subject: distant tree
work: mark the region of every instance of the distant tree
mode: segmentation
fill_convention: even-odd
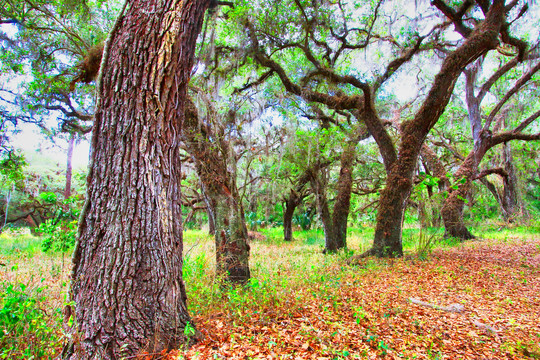
[[[412,187],[412,178],[422,146],[428,134],[435,125],[444,111],[453,92],[455,83],[465,67],[503,42],[518,49],[523,56],[522,44],[509,34],[510,16],[519,19],[528,8],[516,14],[517,1],[507,5],[501,0],[495,0],[491,3],[483,1],[465,1],[451,6],[442,1],[432,1],[433,6],[446,16],[437,24],[422,21],[427,12],[409,22],[410,31],[385,33],[387,28],[397,28],[392,24],[382,25],[382,1],[371,2],[360,9],[365,15],[361,24],[352,21],[359,18],[358,8],[344,6],[340,1],[335,7],[325,3],[286,2],[286,12],[276,13],[274,4],[269,6],[272,16],[258,16],[259,12],[250,13],[242,20],[251,43],[248,54],[261,66],[267,69],[260,79],[276,74],[287,91],[309,102],[321,103],[332,109],[349,111],[365,124],[378,145],[387,172],[386,187],[381,191],[373,247],[364,255],[389,256],[401,256],[403,252],[402,237],[402,222]],[[377,108],[383,86],[413,59],[423,53],[435,51],[444,59],[422,104],[410,120],[401,122],[399,140],[395,142]],[[355,67],[355,59],[373,55],[372,45],[388,45],[391,60],[372,72]],[[464,41],[453,43],[444,40],[444,32],[452,23]],[[287,29],[287,36],[278,36],[283,29]],[[435,24],[429,30],[425,23]],[[438,16],[435,12],[428,16]]]
[[[8,222],[14,222],[19,218],[9,219],[10,206],[13,194],[16,188],[23,187],[22,182],[24,178],[23,168],[27,165],[24,156],[4,144],[0,143],[0,232],[2,232]]]
[[[202,188],[202,193],[206,200],[210,217],[214,227],[216,248],[216,261],[217,275],[233,283],[245,283],[250,279],[248,234],[244,215],[244,210],[240,194],[237,185],[237,174],[231,162],[230,157],[237,158],[232,145],[225,137],[221,127],[217,123],[217,119],[209,119],[205,121],[199,117],[198,111],[193,101],[188,100],[182,136],[183,142],[187,151],[193,160]],[[212,105],[208,104],[208,117],[218,116]],[[229,116],[235,116],[231,112]]]
[[[511,216],[512,210],[516,205],[516,182],[515,173],[512,174],[511,156],[506,145],[504,152],[505,167],[510,170],[511,174],[501,168],[487,169],[483,171],[478,171],[479,166],[486,153],[496,145],[505,144],[512,140],[540,140],[540,133],[527,134],[522,132],[540,116],[540,111],[533,112],[524,119],[522,114],[512,114],[515,119],[522,119],[520,123],[515,122],[514,128],[510,130],[504,130],[504,124],[508,122],[509,110],[504,108],[505,104],[518,92],[526,87],[535,74],[540,70],[540,62],[536,63],[517,80],[512,87],[508,89],[486,116],[486,120],[482,122],[482,114],[481,103],[495,83],[503,79],[503,76],[516,67],[520,60],[525,55],[519,54],[496,70],[481,86],[477,86],[477,82],[484,63],[483,57],[470,65],[464,72],[466,80],[466,98],[469,120],[471,127],[474,144],[473,149],[465,158],[454,176],[457,182],[455,187],[449,189],[449,195],[445,200],[441,211],[445,226],[445,235],[462,239],[470,239],[475,237],[466,227],[463,220],[463,208],[473,180],[482,178],[492,173],[499,173],[504,179],[504,191],[501,197],[493,187],[492,191],[499,200],[507,217]],[[520,47],[525,47],[524,42]]]

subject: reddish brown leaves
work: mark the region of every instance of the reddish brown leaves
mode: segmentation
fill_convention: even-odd
[[[515,241],[508,244],[492,242],[472,243],[459,248],[435,252],[427,262],[411,258],[389,262],[367,259],[361,266],[351,267],[338,264],[327,267],[322,282],[309,282],[281,293],[283,298],[277,299],[274,305],[259,306],[240,314],[231,309],[195,319],[205,338],[188,351],[176,354],[191,359],[265,359],[410,358],[520,359],[539,355],[540,327],[538,317],[540,313],[540,282],[539,277],[540,239],[525,242]],[[450,304],[461,304],[465,309],[460,312],[444,311]],[[433,307],[410,303],[410,297],[433,305]]]

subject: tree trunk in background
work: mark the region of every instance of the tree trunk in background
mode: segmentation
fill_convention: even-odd
[[[352,168],[355,157],[355,150],[356,142],[351,141],[345,149],[341,157],[341,168],[339,177],[337,183],[337,194],[332,213],[331,215],[326,195],[327,181],[322,178],[320,169],[311,173],[311,184],[316,197],[317,210],[322,220],[325,237],[325,246],[324,253],[331,253],[346,247],[347,222],[349,213],[352,188]]]
[[[306,185],[310,180],[312,173],[313,169],[307,169],[299,178],[296,184],[295,188],[291,189],[289,197],[285,199],[285,208],[283,221],[284,233],[284,241],[292,241],[292,222],[295,209],[299,206],[307,195],[304,190]],[[318,163],[314,166],[319,169],[319,170],[327,165],[327,163]]]
[[[439,193],[446,191],[449,185],[449,181],[446,175],[447,171],[446,168],[437,155],[434,150],[425,144],[422,147],[420,154],[422,158],[424,166],[429,174],[439,179],[437,186]],[[420,207],[425,210],[424,217],[424,222],[426,226],[439,227],[441,221],[440,204],[433,204],[433,201],[431,204],[431,213],[427,214],[427,209]],[[433,196],[433,187],[427,187],[429,199]]]
[[[335,251],[338,247],[338,240],[334,238],[334,233],[332,230],[332,224],[330,211],[326,195],[327,180],[323,177],[327,176],[320,168],[318,171],[312,174],[310,181],[312,189],[316,199],[317,212],[321,220],[325,237],[325,247],[324,252],[326,253],[332,249]]]
[[[66,180],[64,194],[64,199],[65,199],[69,198],[71,194],[72,174],[72,161],[75,139],[75,134],[71,134],[68,143],[67,157],[66,174]]]
[[[104,54],[103,78],[97,89],[99,96],[93,129],[91,162],[88,178],[88,193],[79,228],[79,237],[73,259],[71,296],[75,303],[75,322],[74,347],[65,347],[64,358],[105,360],[137,357],[144,352],[153,353],[177,348],[186,341],[184,329],[190,318],[187,311],[185,290],[182,278],[181,175],[179,145],[187,87],[193,63],[195,45],[209,1],[187,0],[155,1],[130,0],[125,13],[111,32],[109,52]]]
[[[288,197],[285,202],[285,209],[283,217],[284,237],[284,241],[292,241],[292,222],[295,209],[300,204],[302,200],[298,193],[292,189]]]
[[[463,220],[463,210],[466,198],[469,192],[472,181],[472,178],[477,171],[478,165],[476,159],[477,155],[474,150],[467,156],[467,157],[459,168],[455,175],[456,180],[458,181],[457,188],[451,189],[448,196],[445,200],[441,212],[445,227],[445,237],[455,237],[464,240],[473,239],[474,236],[466,227]]]
[[[248,235],[243,209],[237,189],[234,174],[229,173],[226,160],[223,154],[227,153],[226,144],[216,144],[205,125],[201,123],[194,103],[189,99],[186,105],[186,116],[182,134],[183,140],[188,152],[194,161],[211,217],[214,221],[216,250],[216,267],[217,275],[233,283],[245,283],[250,279]]]
[[[350,207],[350,203],[353,179],[352,178],[352,168],[356,153],[355,151],[356,143],[355,141],[346,147],[341,158],[341,169],[337,184],[337,194],[333,209],[332,220],[332,229],[334,241],[332,241],[331,246],[327,246],[327,251],[335,251],[342,248],[346,248],[347,244],[346,240],[347,234],[347,224]]]
[[[486,15],[485,20],[472,31],[465,42],[454,51],[448,54],[435,78],[424,102],[412,120],[402,123],[401,130],[401,141],[397,155],[387,134],[383,137],[380,122],[377,118],[373,99],[369,98],[365,102],[365,120],[381,151],[387,173],[387,184],[381,194],[373,245],[373,247],[363,255],[375,255],[381,257],[403,256],[402,237],[402,224],[407,202],[412,189],[412,176],[418,160],[419,153],[427,135],[437,122],[444,111],[452,94],[456,81],[467,65],[498,45],[498,37],[505,12],[503,1],[494,1]]]
[[[519,207],[518,184],[515,167],[514,168],[512,153],[510,143],[503,143],[503,155],[504,167],[508,175],[509,176],[503,177],[503,189],[502,194],[500,197],[503,210],[503,215],[506,221],[513,222],[515,216]]]

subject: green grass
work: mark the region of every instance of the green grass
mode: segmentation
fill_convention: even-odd
[[[24,253],[25,254],[31,256],[37,253],[41,252],[41,238],[36,236],[32,235],[28,229],[16,229],[14,230],[7,230],[0,234],[0,254],[5,255],[11,255]]]
[[[301,304],[315,297],[330,303],[343,301],[332,296],[343,280],[367,272],[376,274],[378,270],[392,266],[384,260],[369,259],[361,266],[347,266],[346,261],[352,252],[358,254],[368,249],[372,245],[374,231],[371,227],[349,228],[347,241],[350,252],[343,251],[330,255],[323,255],[324,235],[322,229],[294,232],[292,242],[284,242],[283,229],[279,227],[258,230],[263,236],[251,241],[250,268],[253,275],[247,286],[223,288],[215,275],[215,239],[204,230],[185,230],[184,235],[184,258],[183,275],[188,296],[189,311],[196,318],[218,313],[226,313],[230,320],[240,323],[251,316],[263,316],[262,321],[274,322],[270,309],[277,309],[293,314]],[[6,264],[0,268],[0,292],[6,292],[10,285],[12,298],[17,298],[20,292],[26,293],[26,298],[35,299],[51,316],[39,320],[50,330],[58,319],[58,310],[64,306],[69,280],[69,254],[65,255],[64,264],[60,253],[42,253],[41,248],[41,239],[26,232],[7,231],[0,235],[0,263]],[[409,227],[403,231],[403,242],[406,253],[424,253],[427,257],[432,248],[459,246],[461,242],[455,239],[442,239],[443,229],[422,230]],[[499,239],[503,242],[518,239],[528,239],[538,233],[538,228],[520,227],[501,229],[493,227],[472,228],[475,234],[483,238]],[[58,339],[62,331],[59,327],[50,338]],[[34,312],[27,316],[36,317]],[[433,241],[426,244],[427,238]],[[57,343],[50,345],[58,347]]]

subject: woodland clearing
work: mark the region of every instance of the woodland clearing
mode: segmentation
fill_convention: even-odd
[[[252,241],[252,278],[246,287],[220,288],[214,277],[212,238],[200,232],[187,232],[186,237],[184,275],[189,298],[188,303],[200,340],[187,350],[179,350],[162,357],[178,359],[339,359],[352,358],[425,359],[515,359],[540,358],[540,290],[540,237],[533,232],[505,231],[485,234],[491,238],[458,244],[437,243],[429,253],[420,256],[412,250],[402,259],[365,259],[356,264],[349,264],[350,252],[322,256],[316,235],[298,232],[294,242],[286,243],[269,235]],[[0,277],[5,289],[9,284],[25,284],[23,291],[37,299],[36,303],[44,315],[40,320],[53,335],[39,344],[29,336],[18,338],[19,346],[49,346],[44,356],[51,358],[59,352],[62,335],[60,311],[66,300],[70,262],[59,254],[48,255],[32,247],[29,239],[27,248],[2,248],[1,262],[4,266]],[[353,234],[350,248],[362,248],[362,237]],[[194,327],[186,329],[196,337]]]

